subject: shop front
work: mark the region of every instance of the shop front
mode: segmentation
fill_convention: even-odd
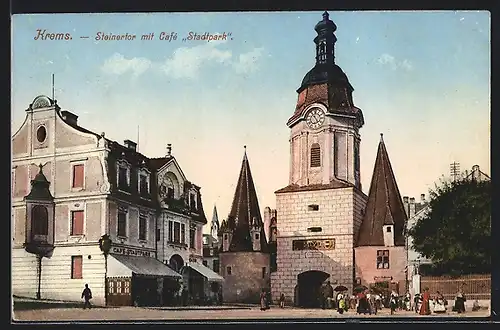
[[[207,267],[195,260],[191,260],[185,264],[181,271],[184,281],[186,285],[190,304],[199,305],[218,305],[222,303],[222,285],[224,281],[224,278]]]
[[[176,283],[182,278],[180,274],[176,272],[153,257],[147,256],[111,254],[108,257],[107,284],[107,301],[109,306],[159,306],[164,304],[164,300],[172,297],[165,297],[165,288],[173,285],[170,283]]]

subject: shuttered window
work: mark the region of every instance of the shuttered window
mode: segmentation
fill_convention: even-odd
[[[73,165],[73,176],[72,187],[75,188],[83,188],[84,184],[84,165],[82,164],[76,164],[78,165]]]
[[[74,279],[81,279],[82,277],[82,263],[83,259],[82,256],[72,256],[71,262],[72,262],[71,278]]]
[[[315,143],[311,146],[310,160],[311,166],[312,167],[320,167],[321,165],[321,150],[319,144]]]
[[[84,212],[83,210],[79,210],[77,211],[72,211],[71,214],[71,235],[83,235]]]
[[[185,229],[185,224],[181,224],[181,237],[180,239],[182,244],[185,244],[185,234],[186,236]]]

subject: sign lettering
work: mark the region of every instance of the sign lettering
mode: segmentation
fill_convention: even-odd
[[[292,241],[292,250],[296,251],[297,250],[331,250],[335,249],[335,239],[331,238],[329,239],[324,239],[296,240]]]
[[[141,250],[129,248],[117,247],[112,247],[112,253],[124,255],[139,256],[151,257],[153,252]]]

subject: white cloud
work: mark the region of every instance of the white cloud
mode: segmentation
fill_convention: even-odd
[[[102,71],[106,73],[111,74],[119,75],[124,74],[130,71],[132,72],[134,76],[139,76],[147,70],[153,65],[150,60],[146,58],[140,58],[136,57],[131,59],[126,59],[122,54],[116,53],[109,58],[105,61],[101,68]]]
[[[236,72],[239,73],[246,74],[257,70],[257,62],[262,55],[264,48],[260,47],[261,48],[256,48],[249,52],[239,55],[238,61],[234,62],[233,66]]]
[[[190,47],[182,47],[175,50],[172,56],[159,66],[165,74],[174,78],[196,78],[203,64],[212,61],[219,63],[226,63],[231,59],[232,55],[231,51],[225,51],[215,48],[216,45],[222,43],[219,41],[214,41],[206,44],[189,48]]]
[[[403,61],[398,60],[393,56],[389,54],[385,53],[384,53],[376,60],[379,64],[388,66],[392,70],[396,70],[400,68],[407,71],[412,71],[413,69],[413,64],[410,60],[406,59],[402,60]]]

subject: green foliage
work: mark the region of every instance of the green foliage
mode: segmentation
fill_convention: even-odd
[[[413,238],[413,246],[415,250],[433,261],[434,265],[428,270],[434,273],[451,274],[491,273],[491,181],[478,182],[467,179],[462,179],[454,182],[443,182],[430,192],[430,211],[413,226],[408,232]]]

